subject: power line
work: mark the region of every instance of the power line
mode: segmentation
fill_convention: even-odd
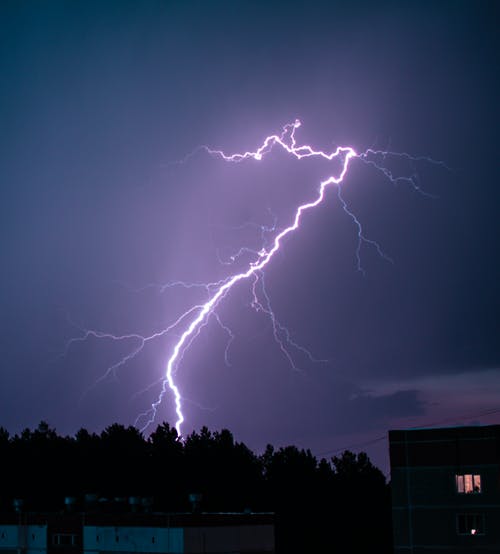
[[[457,417],[443,419],[419,426],[419,428],[428,428],[436,426],[478,417],[482,417],[500,413],[500,409],[492,409],[472,414],[455,416]],[[388,436],[387,433],[382,436],[377,437],[373,439],[341,447],[336,449],[320,452],[316,456],[334,455],[345,450],[355,449],[369,445],[374,444],[383,440],[387,440]]]

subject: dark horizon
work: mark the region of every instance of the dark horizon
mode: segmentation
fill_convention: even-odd
[[[37,524],[50,530],[47,545],[59,545],[50,536],[58,527],[74,533],[83,525],[110,526],[114,531],[111,539],[115,552],[119,526],[125,526],[126,536],[133,526],[164,527],[203,526],[203,520],[223,528],[236,518],[240,525],[258,524],[259,514],[268,513],[267,524],[271,526],[267,552],[302,553],[307,551],[322,552],[338,547],[347,552],[360,552],[369,544],[378,551],[390,552],[391,546],[391,525],[389,488],[381,471],[374,467],[366,455],[347,452],[329,461],[318,461],[307,451],[291,447],[278,449],[268,446],[263,456],[257,456],[243,444],[236,441],[228,430],[212,433],[205,428],[180,442],[175,430],[166,425],[159,426],[147,441],[135,428],[113,425],[98,436],[81,430],[73,439],[60,437],[43,421],[36,429],[9,439],[0,429],[0,455],[3,462],[0,478],[0,524],[2,541],[7,533],[22,537],[22,527]],[[83,537],[70,542],[76,549],[61,550],[56,547],[55,552],[78,553],[78,547],[88,549],[89,537]],[[131,497],[147,499],[144,510],[137,510],[137,504],[123,501]],[[199,551],[185,547],[153,551],[184,552]],[[216,549],[207,545],[206,551],[235,552],[238,548]],[[242,528],[235,527],[233,537],[246,536]],[[261,552],[248,543],[242,552]],[[151,552],[151,533],[144,552]],[[184,511],[185,517],[163,517]],[[219,513],[226,513],[230,518],[217,518]],[[5,523],[10,524],[10,532],[4,533]],[[138,552],[141,545],[130,541]],[[104,551],[104,539],[98,549]]]

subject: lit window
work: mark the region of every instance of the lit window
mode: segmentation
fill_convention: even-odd
[[[457,530],[458,534],[463,535],[484,535],[484,516],[481,514],[459,514],[457,517]]]
[[[458,493],[463,494],[480,493],[482,492],[481,485],[481,476],[476,474],[456,474],[456,488]]]

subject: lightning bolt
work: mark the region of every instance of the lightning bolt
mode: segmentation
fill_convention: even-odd
[[[292,124],[285,125],[281,134],[268,136],[256,151],[228,155],[220,150],[214,150],[204,147],[207,152],[220,157],[225,161],[238,162],[252,158],[258,162],[276,145],[281,146],[285,151],[299,159],[307,157],[320,157],[331,161],[338,158],[341,162],[341,169],[338,175],[333,175],[320,182],[319,190],[315,199],[301,205],[297,208],[292,223],[276,235],[269,249],[263,248],[257,253],[255,260],[249,263],[247,269],[231,276],[215,289],[208,300],[197,310],[197,314],[191,321],[174,346],[166,365],[165,378],[162,385],[161,392],[149,411],[138,417],[137,424],[143,416],[146,420],[140,429],[144,431],[155,419],[157,410],[169,390],[173,393],[177,418],[175,425],[177,432],[181,436],[181,428],[185,419],[182,408],[182,397],[174,378],[177,363],[185,348],[199,332],[202,326],[206,324],[208,318],[233,287],[241,281],[254,277],[258,277],[280,248],[284,239],[298,228],[303,214],[319,205],[325,197],[325,191],[328,186],[337,185],[342,182],[347,172],[350,161],[358,155],[352,147],[337,147],[331,154],[315,150],[309,145],[296,146],[295,131],[300,127],[301,121],[297,120]]]
[[[267,136],[257,150],[230,154],[203,145],[180,162],[185,162],[197,152],[204,151],[227,162],[240,163],[250,159],[259,162],[275,147],[279,147],[298,160],[305,158],[318,158],[339,164],[338,172],[320,181],[316,196],[297,207],[290,224],[277,232],[276,219],[271,227],[253,225],[261,228],[261,237],[276,232],[274,238],[265,241],[265,245],[259,251],[244,247],[227,259],[218,258],[225,265],[231,265],[244,254],[252,258],[242,270],[214,283],[188,283],[176,281],[162,285],[146,285],[163,291],[168,288],[176,286],[187,288],[203,288],[207,296],[206,300],[189,308],[167,327],[147,336],[132,334],[118,336],[96,331],[83,330],[82,336],[71,340],[66,349],[74,342],[83,341],[91,337],[118,341],[135,340],[137,345],[127,355],[110,367],[97,382],[115,373],[117,369],[139,354],[147,343],[163,337],[173,330],[185,325],[174,345],[167,361],[159,395],[148,410],[137,417],[135,424],[144,432],[155,420],[158,409],[168,392],[173,395],[176,417],[175,427],[179,437],[185,420],[181,393],[175,379],[176,372],[185,353],[211,319],[215,320],[229,337],[225,352],[225,361],[229,365],[228,352],[235,335],[222,321],[216,309],[237,284],[247,280],[251,282],[252,308],[265,314],[270,318],[274,337],[282,352],[294,369],[298,369],[287,347],[291,346],[304,354],[312,361],[318,361],[304,348],[293,341],[288,330],[276,318],[263,280],[264,270],[282,246],[285,239],[299,228],[303,215],[324,202],[326,188],[336,187],[339,201],[343,210],[353,222],[357,230],[358,242],[356,253],[358,271],[364,272],[361,263],[361,249],[363,245],[373,247],[381,257],[392,263],[391,258],[385,254],[378,243],[366,237],[361,224],[342,196],[342,186],[350,165],[356,159],[375,168],[394,184],[401,182],[408,184],[420,193],[428,195],[419,186],[416,171],[407,176],[400,176],[388,168],[387,159],[398,158],[411,163],[422,161],[445,165],[430,158],[371,149],[358,153],[351,147],[339,146],[329,152],[318,150],[307,144],[298,145],[295,134],[301,125],[300,119],[284,126],[281,133]]]

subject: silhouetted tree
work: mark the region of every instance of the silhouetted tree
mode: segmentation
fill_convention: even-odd
[[[348,451],[330,460],[317,460],[310,451],[291,446],[275,449],[269,444],[261,456],[255,455],[245,444],[235,441],[231,432],[225,429],[213,433],[206,427],[180,440],[175,429],[167,423],[160,424],[147,439],[135,427],[112,424],[99,435],[80,428],[74,437],[62,437],[43,420],[35,430],[25,429],[18,435],[11,436],[0,426],[0,458],[3,470],[0,475],[0,508],[7,508],[15,497],[25,498],[27,510],[62,510],[64,495],[82,497],[86,493],[95,493],[110,499],[133,496],[154,496],[156,511],[184,511],[189,509],[188,494],[194,492],[203,494],[202,511],[241,511],[248,508],[255,510],[276,512],[277,551],[286,554],[319,554],[336,551],[344,553],[371,552],[391,553],[391,529],[389,488],[382,473],[370,461],[365,453],[355,454]],[[114,502],[112,510],[120,509],[120,503]]]
[[[199,433],[194,432],[187,437],[184,448],[186,468],[192,490],[203,494],[205,508],[212,510],[242,510],[253,505],[257,502],[257,493],[262,477],[261,463],[258,458],[242,443],[235,442],[233,436],[228,430],[212,433],[204,426]]]
[[[184,459],[184,446],[178,436],[176,429],[166,422],[157,426],[156,430],[150,435],[149,440],[151,459],[149,486],[154,493],[156,504],[165,510],[187,509],[185,464]]]
[[[77,477],[73,475],[72,460],[72,445],[73,439],[59,436],[55,429],[51,428],[46,422],[42,421],[35,430],[24,429],[19,436],[15,435],[11,440],[13,470],[18,477],[12,484],[11,493],[23,497],[33,509],[54,509],[59,498]]]
[[[126,427],[119,424],[113,424],[105,429],[101,434],[99,444],[99,452],[101,467],[101,477],[98,484],[98,489],[103,494],[110,497],[127,497],[131,495],[144,495],[148,493],[147,487],[148,481],[148,445],[139,430],[132,426]]]
[[[392,547],[390,492],[383,473],[371,463],[366,453],[355,454],[346,450],[341,456],[332,458],[332,464],[335,474],[335,490],[337,495],[343,499],[343,505],[337,516],[338,526],[348,538],[347,552],[360,552],[369,550],[372,544],[385,544],[387,552]],[[363,533],[359,533],[359,529],[363,529]]]

